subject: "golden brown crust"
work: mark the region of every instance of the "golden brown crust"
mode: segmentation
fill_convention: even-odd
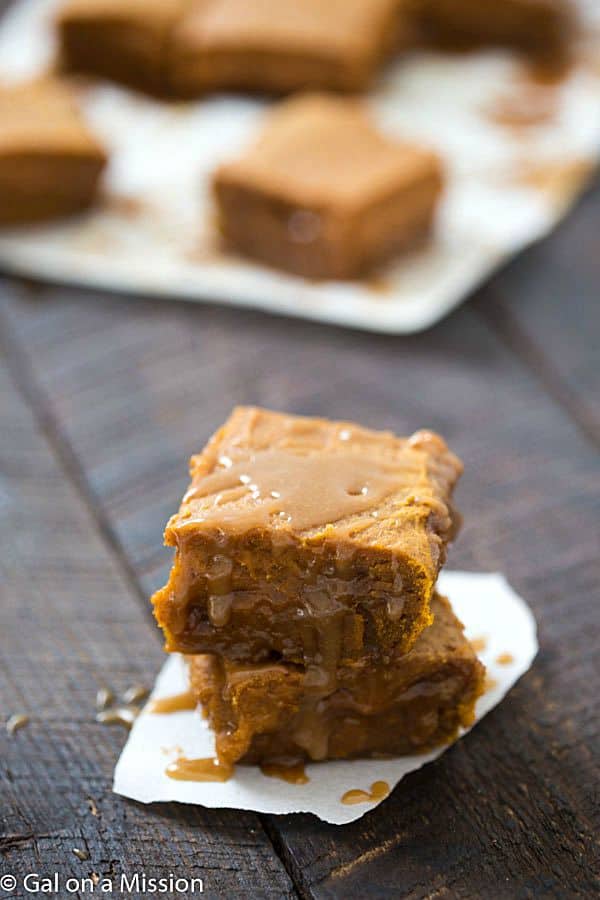
[[[429,232],[443,184],[442,166],[437,156],[424,148],[389,139],[377,130],[360,102],[323,95],[308,95],[291,99],[271,113],[258,140],[241,157],[218,168],[213,182],[221,233],[226,244],[238,252],[308,278],[353,278],[421,241]]]
[[[284,0],[247,3],[243,0],[68,0],[57,16],[62,61],[71,69],[107,77],[159,95],[195,97],[209,90],[239,89],[280,93],[309,88],[352,91],[364,89],[391,47],[397,21],[395,0],[328,0]]]
[[[100,177],[108,158],[100,143],[89,130],[79,112],[73,92],[60,81],[48,78],[15,86],[0,88],[0,225],[27,224],[72,214],[88,207],[94,201]]]
[[[505,0],[493,3],[483,3],[479,0],[407,0],[405,15],[413,15],[423,40],[443,46],[468,47],[491,44],[512,47],[538,56],[549,57],[566,54],[576,31],[576,6],[568,0]]]
[[[211,652],[255,662],[276,654],[289,661],[316,666],[330,674],[338,664],[408,650],[420,632],[430,623],[429,600],[456,525],[450,496],[463,467],[438,436],[422,431],[405,440],[386,432],[371,431],[351,423],[291,416],[250,407],[239,407],[191,464],[192,482],[179,511],[166,526],[165,541],[178,549],[168,584],[153,597],[156,617],[166,633],[168,648],[190,653]],[[297,515],[308,522],[308,527],[296,527]]]
[[[280,760],[344,758],[385,753],[395,755],[425,751],[454,739],[459,728],[472,724],[475,702],[483,690],[484,671],[446,599],[437,595],[433,602],[434,624],[420,636],[412,651],[385,664],[352,666],[339,669],[335,685],[328,689],[312,684],[302,669],[286,664],[243,665],[212,656],[191,657],[190,683],[216,734],[217,755],[223,763],[247,762],[252,763]]]
[[[209,90],[237,89],[278,93],[314,89],[361,91],[365,89],[389,50],[397,19],[397,0],[329,0],[325,3],[320,0],[256,0],[250,4],[245,0],[215,0],[194,5],[175,29],[171,49],[171,81],[176,94],[194,96]]]
[[[170,94],[167,70],[168,48],[173,28],[190,4],[188,0],[70,0],[60,8],[57,18],[57,26],[60,45],[60,62],[67,70],[105,77],[158,96]]]

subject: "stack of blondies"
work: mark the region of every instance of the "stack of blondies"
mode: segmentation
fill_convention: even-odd
[[[169,582],[153,599],[156,616],[167,637],[167,649],[188,654],[191,687],[215,732],[218,762],[229,767],[233,762],[294,765],[300,761],[422,752],[453,739],[461,727],[472,723],[475,701],[482,691],[484,670],[448,602],[434,587],[458,523],[451,497],[463,467],[440,437],[426,430],[404,439],[349,423],[294,416],[241,406],[191,462],[191,484],[176,515],[167,523],[166,542],[177,550]]]

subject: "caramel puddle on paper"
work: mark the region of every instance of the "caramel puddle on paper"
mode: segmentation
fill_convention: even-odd
[[[555,100],[552,96],[550,91],[533,91],[517,99],[513,98],[500,98],[491,109],[486,109],[486,117],[495,124],[507,128],[517,130],[543,125],[555,119],[557,109]]]
[[[159,714],[166,714],[184,711],[192,711],[196,709],[197,701],[191,692],[187,691],[179,694],[157,699],[152,702],[150,706],[149,712]]]
[[[105,193],[101,198],[101,208],[105,210],[116,214],[128,220],[134,220],[140,217],[146,212],[152,212],[151,208],[143,198],[138,196],[122,194]]]
[[[497,98],[492,106],[484,110],[486,117],[497,125],[517,131],[546,124],[556,119],[559,107],[559,96],[558,89],[565,80],[573,65],[566,60],[551,65],[533,61],[526,65],[520,77],[511,86],[511,92]]]
[[[515,180],[525,186],[541,192],[557,204],[565,203],[581,189],[593,169],[593,163],[588,159],[573,159],[562,162],[537,163],[524,161],[519,167]]]
[[[484,694],[492,690],[497,686],[498,682],[494,679],[488,676],[485,680],[484,685]]]
[[[382,299],[393,294],[394,290],[394,285],[390,278],[380,275],[376,275],[363,282],[368,291],[377,296],[373,299]]]
[[[530,84],[520,85],[509,94],[497,98],[492,106],[485,109],[484,113],[487,119],[496,125],[517,131],[543,125],[555,120],[558,110],[558,102],[557,91],[552,84]]]
[[[260,766],[262,772],[265,776],[277,778],[292,784],[306,784],[310,780],[305,771],[303,763],[291,766],[273,763],[267,763]]]
[[[496,658],[496,662],[500,665],[504,665],[503,666],[512,664],[514,661],[514,656],[510,653],[502,653]]]
[[[214,758],[188,759],[184,757],[179,757],[165,769],[165,774],[175,780],[201,782],[227,782],[233,774],[234,766],[222,765]]]
[[[344,793],[340,801],[346,805],[352,805],[361,803],[378,802],[386,798],[390,792],[389,784],[385,781],[376,781],[371,786],[370,791],[366,791],[361,789],[353,789]]]
[[[471,642],[471,646],[476,653],[482,652],[486,649],[487,645],[487,639],[484,635],[480,637],[474,638]]]

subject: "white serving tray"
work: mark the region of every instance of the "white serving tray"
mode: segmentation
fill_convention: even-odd
[[[209,177],[220,160],[237,154],[258,128],[270,103],[236,96],[218,96],[191,103],[163,104],[108,84],[81,87],[84,112],[111,152],[103,205],[89,215],[61,224],[0,234],[0,265],[5,271],[105,289],[197,301],[215,301],[375,331],[400,334],[421,331],[445,316],[506,259],[550,231],[568,210],[588,180],[600,153],[600,53],[590,36],[577,64],[559,84],[541,84],[511,55],[491,51],[459,56],[428,53],[412,54],[389,67],[368,99],[376,118],[388,133],[424,141],[443,154],[449,181],[431,243],[426,249],[404,258],[366,282],[311,282],[220,254],[210,207]],[[0,80],[16,80],[45,71],[53,56],[52,17],[57,0],[21,0],[0,22]]]

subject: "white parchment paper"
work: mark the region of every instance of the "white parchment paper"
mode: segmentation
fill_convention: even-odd
[[[440,151],[447,167],[448,185],[431,245],[364,283],[311,282],[219,254],[209,200],[209,174],[221,160],[236,155],[260,127],[268,102],[234,96],[217,96],[191,103],[163,104],[104,83],[81,91],[86,115],[111,152],[112,160],[106,179],[107,199],[103,206],[85,217],[63,224],[0,234],[0,264],[4,269],[44,278],[111,289],[194,300],[212,300],[383,332],[402,333],[422,330],[444,316],[509,256],[547,233],[565,213],[587,181],[600,151],[600,53],[592,38],[597,7],[581,0],[587,11],[589,40],[581,50],[579,62],[561,83],[543,86],[528,78],[523,64],[508,54],[491,51],[461,56],[421,53],[400,59],[385,71],[368,100],[382,128],[390,133],[423,141]],[[0,80],[15,80],[42,72],[53,59],[52,12],[60,0],[20,0],[0,22]],[[520,119],[522,127],[509,126],[502,119]]]
[[[233,777],[225,783],[176,782],[165,774],[166,767],[175,757],[202,758],[214,755],[213,734],[198,711],[158,714],[148,712],[151,700],[180,693],[188,688],[182,657],[173,654],[165,663],[148,704],[135,723],[115,770],[114,792],[141,802],[178,801],[211,807],[234,808],[273,813],[311,812],[329,823],[345,824],[358,818],[378,804],[343,805],[340,799],[346,791],[358,788],[368,791],[373,782],[384,780],[392,788],[407,774],[440,756],[448,747],[441,747],[428,754],[382,760],[333,761],[306,765],[309,783],[297,786],[262,774],[258,767],[238,766]],[[489,688],[477,703],[477,722],[503,698],[519,677],[528,670],[538,650],[535,620],[525,601],[515,593],[502,575],[447,572],[440,577],[439,589],[450,598],[455,612],[464,624],[467,636],[486,644],[478,654],[487,667]]]

